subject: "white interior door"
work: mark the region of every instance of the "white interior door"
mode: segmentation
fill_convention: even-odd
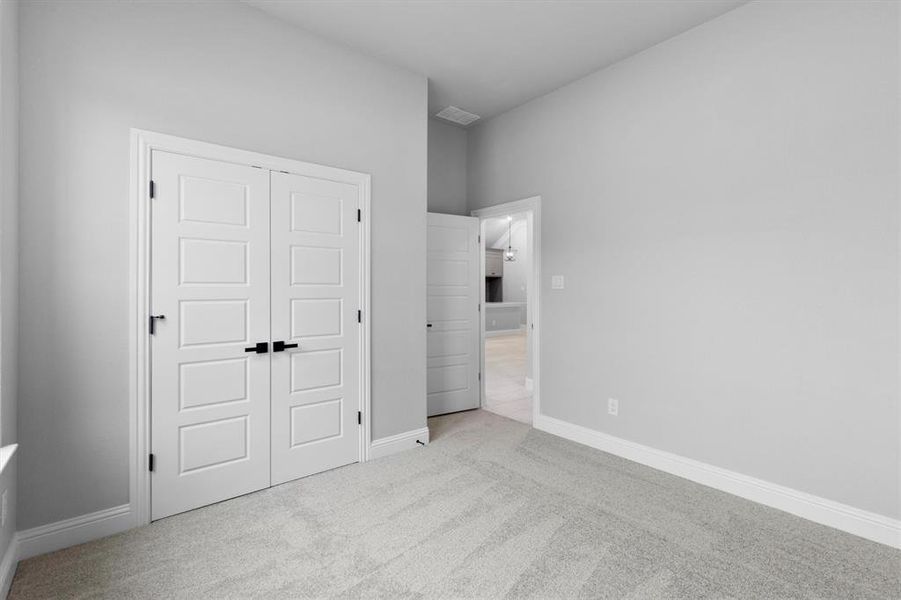
[[[156,151],[151,158],[155,195],[151,201],[152,233],[151,304],[155,331],[151,338],[152,371],[151,448],[155,461],[151,490],[152,520],[270,486],[270,353],[245,352],[245,348],[270,340],[269,171],[256,168]]]
[[[427,278],[427,391],[429,416],[477,408],[480,406],[479,366],[480,361],[478,308],[480,295],[480,283],[479,219],[472,217],[429,213],[427,239],[428,255]]]
[[[272,485],[354,462],[359,460],[359,424],[361,374],[358,311],[362,306],[360,284],[361,255],[358,216],[360,189],[357,185],[302,175],[272,172],[272,340],[294,346],[272,355]]]

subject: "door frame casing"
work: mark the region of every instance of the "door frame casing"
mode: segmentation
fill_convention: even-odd
[[[360,266],[360,308],[363,317],[359,329],[359,344],[360,410],[363,416],[359,434],[359,462],[368,461],[371,438],[371,359],[369,343],[371,336],[370,302],[371,258],[370,246],[371,234],[370,208],[371,176],[367,174],[279,157],[138,129],[130,129],[129,231],[129,503],[133,527],[149,524],[151,515],[151,474],[147,465],[151,442],[150,419],[151,398],[150,381],[151,360],[150,345],[151,340],[147,325],[151,307],[151,201],[149,193],[151,174],[151,154],[154,150],[308,176],[356,185],[359,190],[358,207],[361,211],[359,254]]]
[[[483,227],[485,219],[501,217],[516,213],[527,213],[527,230],[529,239],[531,266],[527,283],[527,327],[529,327],[532,374],[532,421],[533,427],[540,414],[540,330],[541,246],[540,242],[541,220],[541,196],[533,196],[523,199],[470,211],[471,216],[479,218],[480,242],[480,304],[482,308],[479,313],[480,331],[480,370],[482,377],[480,383],[480,404],[483,409],[486,401],[485,350],[486,329],[485,324],[485,243]]]

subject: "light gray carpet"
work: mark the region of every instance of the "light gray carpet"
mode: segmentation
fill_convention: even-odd
[[[171,518],[112,537],[25,561],[19,565],[10,598],[527,598],[901,598],[901,553],[531,429],[526,425],[479,410],[431,420],[432,445],[368,463],[343,468]]]

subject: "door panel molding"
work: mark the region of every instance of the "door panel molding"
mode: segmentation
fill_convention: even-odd
[[[152,154],[154,185],[152,216],[151,312],[167,316],[156,324],[151,344],[152,373],[151,448],[155,461],[151,493],[151,519],[162,518],[270,486],[269,422],[271,407],[270,354],[247,354],[245,348],[251,343],[270,339],[270,172],[243,165],[154,150]],[[190,178],[242,188],[243,206],[236,212],[228,196],[220,203],[220,186],[193,187],[184,185]],[[186,221],[183,206],[203,204],[205,224]],[[248,227],[232,227],[235,213],[244,213]],[[221,366],[231,364],[231,381]]]
[[[358,452],[353,434],[358,426],[358,339],[356,335],[358,306],[357,239],[356,187],[345,183],[287,173],[271,172],[272,307],[271,326],[273,338],[298,345],[289,351],[273,354],[271,370],[271,482],[275,485],[356,461]]]
[[[193,140],[144,130],[132,129],[130,133],[129,241],[129,430],[130,446],[129,469],[129,513],[132,527],[148,524],[151,519],[151,476],[148,465],[151,441],[150,396],[150,336],[148,326],[151,286],[151,155],[154,150],[355,185],[358,191],[357,204],[361,212],[358,249],[360,269],[357,302],[363,316],[358,328],[360,407],[362,415],[358,446],[360,462],[370,459],[371,427],[371,386],[369,341],[371,337],[370,310],[370,179],[367,174]],[[214,225],[241,228],[247,226],[248,215],[239,188],[219,190],[227,195],[231,210]],[[200,230],[207,226],[208,208],[201,200],[191,206],[178,206],[184,220]],[[328,238],[335,228],[328,214],[322,214],[314,223],[317,235]],[[231,284],[241,277],[233,265],[231,270],[223,270],[222,276]],[[304,198],[298,197],[294,203],[299,214],[305,210]],[[196,282],[197,287],[215,286],[217,282]],[[195,185],[210,187],[211,182],[195,181]]]
[[[480,402],[479,366],[480,357],[478,321],[481,283],[479,261],[479,219],[471,217],[433,213],[427,213],[427,413],[429,417],[464,410],[478,408]]]

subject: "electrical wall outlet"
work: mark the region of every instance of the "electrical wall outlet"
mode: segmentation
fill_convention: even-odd
[[[564,276],[562,275],[553,275],[551,278],[551,289],[560,290],[564,289],[565,285]]]
[[[617,416],[618,414],[618,407],[619,403],[618,399],[612,398],[608,398],[608,412],[610,415]]]

